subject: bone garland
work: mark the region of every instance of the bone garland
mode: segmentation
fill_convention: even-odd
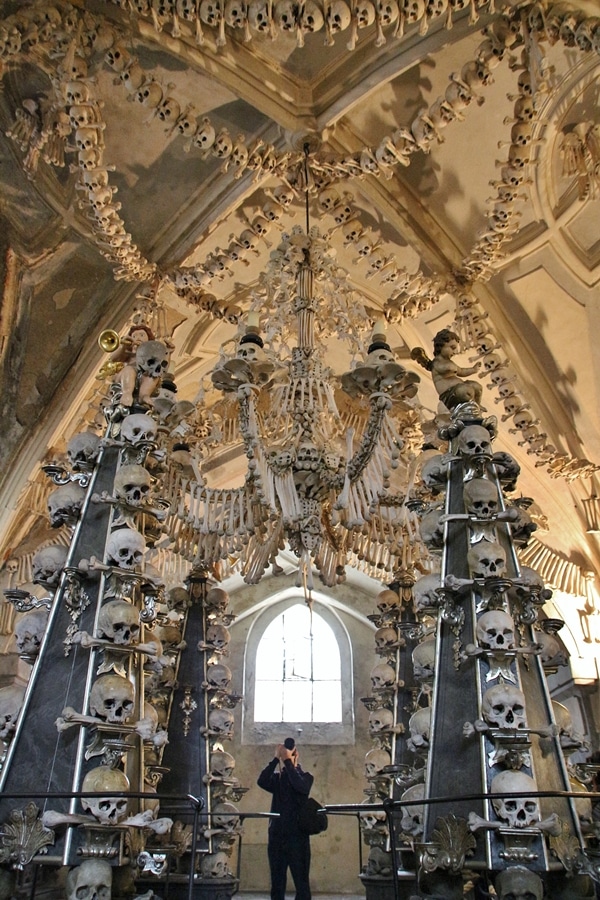
[[[530,148],[536,144],[533,138],[533,129],[535,117],[535,105],[534,100],[536,91],[548,90],[548,85],[542,82],[536,85],[533,73],[532,47],[530,42],[523,51],[523,68],[518,80],[519,93],[510,99],[515,100],[515,112],[511,134],[507,161],[498,163],[502,168],[502,181],[492,183],[498,190],[499,196],[492,201],[494,205],[489,215],[490,227],[481,236],[481,240],[462,265],[461,274],[470,279],[474,277],[486,279],[493,274],[493,263],[499,258],[502,244],[513,233],[510,219],[515,213],[513,206],[515,201],[523,198],[515,192],[515,188],[525,183],[525,168],[531,161]],[[489,31],[492,37],[492,52],[496,52],[498,36],[504,37],[498,26],[490,26]],[[533,20],[536,29],[552,42],[543,25]],[[578,46],[585,51],[592,48],[584,39]],[[569,12],[564,12],[563,22],[568,23],[570,16]],[[564,40],[569,45],[569,36],[565,31]],[[530,28],[533,23],[530,16]]]
[[[545,466],[552,477],[561,477],[572,480],[589,476],[600,467],[586,460],[570,459],[547,441],[547,434],[541,433],[537,427],[538,422],[528,416],[526,403],[519,391],[517,376],[510,370],[508,362],[498,364],[498,357],[494,350],[502,348],[493,334],[493,327],[488,325],[487,316],[479,306],[472,295],[462,292],[457,295],[455,318],[456,327],[461,335],[461,343],[466,347],[477,347],[480,352],[474,359],[483,362],[483,375],[489,375],[490,382],[487,389],[496,388],[498,395],[493,402],[503,402],[506,412],[503,421],[511,417],[524,440],[518,444],[525,446],[527,454],[539,457],[536,466]]]

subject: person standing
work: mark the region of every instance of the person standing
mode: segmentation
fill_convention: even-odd
[[[291,873],[296,891],[296,900],[312,900],[309,881],[310,859],[310,837],[300,829],[298,818],[299,809],[309,795],[314,779],[311,773],[303,771],[298,762],[299,754],[293,738],[286,738],[285,742],[277,746],[275,756],[259,775],[257,782],[259,787],[272,794],[271,812],[279,814],[270,818],[268,832],[268,856],[271,878],[271,900],[284,900],[288,867]]]

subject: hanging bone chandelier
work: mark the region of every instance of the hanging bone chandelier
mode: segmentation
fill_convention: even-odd
[[[408,401],[416,395],[419,378],[395,362],[385,334],[385,319],[375,323],[365,361],[337,378],[324,362],[325,342],[348,340],[360,349],[357,332],[369,324],[369,316],[352,291],[342,285],[344,279],[325,238],[308,221],[308,188],[306,230],[298,227],[283,235],[264,279],[265,297],[255,300],[233,356],[223,356],[211,374],[213,386],[238,401],[238,428],[249,464],[243,487],[229,490],[213,489],[193,479],[182,486],[184,499],[172,515],[171,532],[176,537],[176,549],[198,568],[238,565],[247,583],[257,583],[287,544],[299,560],[299,583],[311,591],[313,564],[327,586],[343,580],[346,562],[392,572],[407,565],[407,545],[416,540],[404,489],[391,488],[391,472],[398,469],[404,444],[396,424],[398,413],[415,417]],[[266,350],[261,327],[276,346]]]

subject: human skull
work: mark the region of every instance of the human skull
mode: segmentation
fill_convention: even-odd
[[[235,759],[231,754],[223,750],[214,750],[210,756],[210,774],[215,778],[225,780],[232,780],[235,767]]]
[[[566,753],[573,752],[574,749],[581,749],[585,742],[583,735],[576,730],[569,708],[555,700],[552,700],[552,707],[555,721],[559,729],[559,738],[562,749]]]
[[[387,816],[385,811],[371,810],[367,810],[367,811],[359,813],[360,819],[361,829],[368,834],[370,832],[377,832],[380,834],[387,834]]]
[[[127,797],[107,797],[87,798],[83,797],[81,801],[82,807],[89,812],[103,825],[116,825],[127,816],[129,802]],[[82,784],[82,792],[86,793],[97,792],[102,793],[114,790],[118,792],[127,792],[130,788],[129,780],[123,771],[104,766],[100,766],[89,771],[84,778]]]
[[[86,494],[85,490],[78,484],[70,482],[59,487],[48,496],[47,503],[51,527],[56,528],[66,525],[74,525],[80,514]]]
[[[513,422],[515,426],[518,430],[522,431],[526,429],[531,426],[534,421],[534,417],[532,413],[528,410],[521,410],[513,416]]]
[[[482,711],[484,720],[490,725],[503,729],[521,729],[526,727],[525,714],[525,698],[523,692],[515,686],[505,683],[500,683],[489,688],[484,694],[482,700]]]
[[[386,589],[378,593],[376,599],[376,604],[381,613],[385,617],[393,616],[400,613],[400,600],[398,594],[390,589]]]
[[[331,34],[336,34],[348,28],[351,22],[351,13],[347,4],[342,0],[331,0],[328,7],[326,15],[326,21],[328,29]]]
[[[239,826],[239,812],[236,806],[232,802],[224,801],[215,805],[211,821],[212,827],[225,831],[233,831]]]
[[[68,548],[59,544],[54,544],[49,546],[43,547],[36,551],[33,557],[32,563],[33,575],[33,583],[42,585],[46,587],[56,587],[59,582],[62,571],[66,563],[68,554]]]
[[[206,643],[219,652],[225,652],[230,640],[230,634],[228,628],[221,623],[211,623],[206,630]]]
[[[72,104],[69,110],[69,117],[71,125],[73,129],[95,124],[97,120],[97,109],[95,105],[91,104]]]
[[[203,878],[215,879],[216,878],[224,878],[232,876],[228,866],[228,855],[223,851],[217,852],[204,855],[201,862],[201,874]]]
[[[541,650],[539,656],[543,667],[548,667],[553,668],[557,666],[564,666],[568,664],[568,657],[561,643],[554,634],[545,631],[535,630],[535,642],[541,646]]]
[[[246,24],[247,18],[247,4],[242,0],[227,0],[224,9],[224,15],[226,23],[233,28],[242,28]]]
[[[387,708],[379,708],[369,712],[369,730],[372,735],[378,734],[382,732],[389,731],[393,728],[394,722],[394,716],[392,711]]]
[[[411,805],[402,809],[401,829],[402,833],[417,837],[423,834],[424,828],[424,805]],[[401,802],[423,800],[425,796],[425,784],[418,784],[410,787],[401,795]]]
[[[501,577],[505,574],[506,568],[506,555],[505,551],[498,543],[484,540],[472,545],[468,552],[467,557],[470,573],[473,578]]]
[[[85,127],[77,128],[75,134],[76,147],[80,152],[92,150],[98,147],[100,143],[99,131],[98,127],[86,126]]]
[[[210,732],[224,740],[231,740],[233,736],[234,726],[234,717],[232,712],[228,709],[216,708],[209,711],[208,723]]]
[[[543,900],[544,894],[544,885],[539,875],[522,865],[511,865],[498,874],[495,881],[495,889],[499,900]]]
[[[385,654],[391,649],[395,649],[398,645],[398,634],[397,629],[390,626],[384,626],[377,629],[375,633],[375,639],[376,651],[381,654]]]
[[[272,24],[269,12],[269,3],[265,0],[251,0],[248,11],[248,18],[251,28],[260,33],[269,33]]]
[[[524,828],[533,826],[541,819],[537,800],[532,797],[507,797],[497,796],[492,799],[492,804],[499,819],[512,828]],[[515,794],[520,791],[527,793],[536,793],[537,785],[533,778],[520,771],[507,770],[501,772],[493,778],[490,789],[492,795]]]
[[[29,657],[33,657],[37,656],[47,627],[48,619],[48,611],[45,609],[35,609],[25,613],[15,626],[15,637],[17,648],[19,655]]]
[[[509,454],[503,451],[499,451],[493,454],[493,460],[496,471],[499,478],[506,490],[510,490],[514,489],[515,483],[520,473],[520,467],[515,459]]]
[[[166,373],[168,365],[168,350],[165,344],[159,341],[143,341],[138,347],[136,351],[136,366],[139,372],[144,375],[151,378],[157,379]]]
[[[507,651],[515,649],[515,625],[511,615],[501,610],[491,610],[482,614],[476,624],[476,634],[479,646],[485,649],[495,651]]]
[[[421,577],[415,583],[412,590],[414,608],[417,613],[425,610],[434,609],[439,606],[440,598],[438,592],[441,586],[441,579],[439,574],[430,574]]]
[[[212,148],[216,137],[216,131],[209,119],[205,116],[201,121],[193,137],[193,145],[199,149],[207,151]]]
[[[141,565],[146,546],[145,539],[141,533],[131,528],[123,528],[112,532],[107,541],[107,561],[109,565],[114,565],[123,569],[132,570]]]
[[[207,672],[207,682],[209,686],[220,690],[227,691],[230,685],[232,678],[232,673],[228,666],[221,664],[215,664],[208,667]]]
[[[360,29],[371,26],[375,20],[376,13],[374,4],[369,0],[359,0],[355,7],[355,15],[357,27]]]
[[[148,497],[150,490],[152,481],[151,476],[148,470],[139,464],[127,464],[120,467],[117,472],[114,481],[114,488],[115,496],[120,500],[131,506],[140,507]]]
[[[67,443],[67,457],[73,469],[77,471],[82,467],[87,467],[96,461],[100,448],[100,437],[92,432],[87,431],[76,434],[71,437]]]
[[[447,465],[444,461],[444,456],[441,454],[436,454],[425,461],[421,469],[421,477],[426,487],[430,490],[437,492],[445,488],[447,477],[448,469]]]
[[[117,599],[108,601],[101,607],[98,618],[98,632],[101,637],[113,642],[118,645],[128,646],[138,641],[140,634],[140,619],[138,609],[132,604],[124,600]]]
[[[375,748],[368,751],[365,756],[365,773],[367,779],[371,779],[376,778],[382,775],[382,770],[387,766],[391,766],[391,758],[389,753],[382,749]]]
[[[581,20],[578,14],[570,10],[565,12],[559,30],[559,36],[561,41],[568,47],[573,47],[576,45],[577,31]]]
[[[464,489],[464,499],[466,511],[471,515],[479,519],[491,519],[499,513],[499,500],[498,491],[495,484],[491,480],[480,478],[475,478],[466,483]]]
[[[376,7],[377,18],[380,24],[385,27],[392,24],[397,21],[399,14],[399,8],[396,0],[377,0]]]
[[[575,40],[578,47],[585,52],[589,52],[595,49],[595,35],[598,35],[598,41],[600,41],[600,18],[596,17],[587,17],[578,26],[576,31]]]
[[[88,859],[68,872],[66,880],[66,894],[67,900],[111,900],[112,874],[112,867],[107,861],[98,859]]]
[[[385,850],[381,847],[376,845],[371,847],[365,869],[365,875],[372,876],[390,878],[393,871],[393,865],[391,852]]]
[[[217,134],[211,151],[215,157],[222,158],[222,159],[227,158],[231,155],[233,148],[233,141],[227,128],[222,128]]]
[[[474,456],[491,454],[491,440],[489,431],[485,427],[478,425],[469,425],[462,429],[457,439],[457,450],[460,455],[467,459]]]
[[[300,21],[300,26],[302,30],[311,33],[317,32],[323,27],[324,19],[321,9],[315,0],[306,0],[303,9]]]
[[[266,358],[266,354],[263,348],[252,341],[240,342],[240,344],[237,352],[237,356],[240,357],[250,363],[257,362],[263,362]]]
[[[425,544],[430,549],[442,549],[444,542],[444,523],[440,520],[444,514],[443,509],[433,509],[424,514],[420,524],[420,530],[421,538]]]
[[[509,396],[505,397],[503,404],[506,416],[513,416],[520,408],[523,404],[523,397],[511,392]]]
[[[531,155],[530,145],[510,144],[508,156],[508,162],[510,166],[520,169],[524,168],[530,161]],[[494,358],[493,362],[497,362],[501,359],[495,354],[489,354]]]
[[[357,242],[364,230],[360,220],[354,218],[345,223],[342,229],[343,236],[345,245]]]
[[[25,693],[25,687],[14,684],[0,688],[0,740],[7,741],[10,737],[15,729],[22,706]]]
[[[163,95],[163,91],[161,86],[154,78],[150,78],[145,81],[140,86],[135,95],[135,100],[145,106],[152,109],[157,109],[162,101]]]
[[[175,586],[168,591],[167,596],[167,604],[169,611],[175,611],[183,614],[191,605],[191,600],[189,592],[183,586]]]
[[[332,209],[332,215],[336,224],[341,225],[349,221],[353,213],[352,207],[347,203],[341,203]],[[343,3],[343,0],[339,1]]]
[[[134,712],[135,693],[133,684],[127,679],[115,674],[103,674],[93,684],[90,692],[89,707],[91,714],[105,720],[111,724],[125,724]]]
[[[156,437],[158,429],[158,424],[152,417],[146,414],[137,413],[124,417],[121,426],[121,436],[127,442],[134,445],[144,442],[153,442]]]
[[[409,720],[409,725],[410,737],[407,741],[407,747],[414,752],[421,750],[427,750],[429,747],[429,743],[431,724],[431,707],[423,707],[414,712]]]
[[[377,692],[392,688],[395,684],[396,680],[396,673],[394,668],[388,664],[381,663],[374,666],[370,674],[373,691]]]
[[[415,646],[412,652],[412,661],[415,680],[424,681],[433,678],[435,669],[435,664],[436,642],[434,638],[430,638],[419,643]]]
[[[115,44],[109,48],[105,56],[106,64],[118,72],[122,72],[132,62],[132,57],[122,44]]]

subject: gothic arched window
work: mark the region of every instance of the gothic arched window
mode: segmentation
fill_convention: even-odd
[[[313,604],[312,610],[302,598],[288,597],[272,604],[257,617],[248,635],[245,661],[243,743],[270,743],[288,735],[307,743],[351,743],[354,738],[352,651],[347,631],[338,615],[325,604]]]

